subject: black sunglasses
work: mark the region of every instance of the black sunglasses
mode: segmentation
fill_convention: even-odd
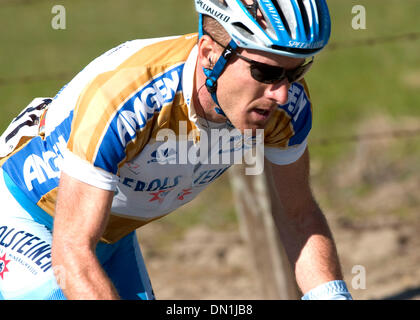
[[[231,54],[235,54],[239,58],[249,63],[250,67],[251,76],[257,81],[268,84],[272,84],[283,81],[286,77],[289,83],[292,83],[301,80],[311,67],[315,58],[313,56],[310,61],[305,62],[301,65],[293,69],[286,69],[282,67],[278,67],[259,62],[246,57],[240,54],[234,50],[228,52]],[[204,34],[209,36],[212,40],[220,46],[226,49],[227,48],[213,38],[209,33],[204,30],[203,31]]]
[[[309,61],[293,69],[287,69],[280,67],[270,65],[253,60],[242,55],[236,52],[234,53],[237,57],[249,63],[250,67],[251,76],[256,80],[263,83],[270,84],[280,82],[287,78],[289,83],[292,83],[301,80],[308,71],[312,65],[314,60],[314,57]]]

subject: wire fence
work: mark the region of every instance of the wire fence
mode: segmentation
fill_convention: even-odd
[[[411,40],[412,41],[420,39],[420,32],[411,32],[406,34],[384,36],[380,37],[369,38],[345,42],[341,42],[331,43],[326,47],[326,50],[331,51],[348,48],[372,46],[385,43],[392,43]],[[58,80],[64,80],[69,79],[74,74],[71,72],[59,72],[54,74],[34,75],[30,75],[21,77],[11,78],[0,78],[0,86],[10,85],[15,84],[29,84],[35,82],[41,81]],[[25,4],[26,2],[31,3],[33,0],[22,0]],[[0,2],[0,4],[5,3],[9,3],[7,2]]]
[[[73,75],[72,73],[68,72],[61,72],[57,73],[37,75],[30,75],[21,77],[1,78],[0,79],[0,86],[18,85],[22,85],[41,82],[42,81],[48,81],[55,80],[53,81],[62,80],[69,80]]]
[[[334,144],[351,143],[355,143],[363,141],[370,141],[388,139],[406,139],[420,136],[420,128],[415,129],[389,131],[387,132],[369,133],[361,135],[353,135],[338,137],[311,139],[311,145],[316,146],[325,146]],[[420,39],[420,32],[410,32],[405,34],[377,37],[345,42],[330,43],[327,48],[331,51],[348,48],[372,46],[385,43],[393,43],[410,40],[411,41]],[[74,74],[71,72],[59,72],[57,73],[38,75],[30,75],[21,77],[9,78],[0,78],[0,86],[23,85],[44,81],[56,81],[69,80]],[[16,4],[30,4],[36,1],[34,0],[15,0],[11,1],[5,0],[0,0],[0,5],[13,3]]]
[[[27,6],[35,4],[38,4],[42,2],[52,2],[49,0],[0,0],[0,5],[1,7],[12,6]],[[61,0],[60,3],[64,2],[66,0]]]
[[[389,43],[394,43],[398,42],[411,40],[411,41],[415,40],[420,39],[420,32],[409,32],[411,33],[406,33],[398,35],[393,35],[369,38],[351,41],[346,42],[342,42],[330,43],[326,48],[326,50],[331,51],[342,49],[360,47],[372,46],[380,44]]]
[[[388,131],[378,132],[374,132],[357,135],[351,135],[338,137],[322,138],[312,138],[310,142],[311,146],[327,146],[336,144],[351,143],[355,143],[373,141],[393,139],[399,139],[420,138],[420,127],[413,129],[403,129]]]

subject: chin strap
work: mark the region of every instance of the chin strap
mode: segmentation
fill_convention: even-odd
[[[206,77],[205,85],[212,98],[216,105],[215,110],[218,114],[225,116],[227,119],[227,123],[232,126],[231,122],[229,120],[221,108],[218,101],[216,92],[217,90],[217,81],[224,69],[228,61],[232,56],[235,51],[238,47],[233,38],[225,48],[215,65],[213,69],[205,68],[203,66],[203,70]],[[203,34],[206,34],[203,27],[203,15],[199,13],[199,38],[201,38]]]
[[[215,109],[217,113],[226,116],[219,104],[216,93],[217,89],[217,81],[224,69],[228,61],[232,56],[234,52],[237,48],[237,45],[235,41],[231,40],[229,44],[225,48],[215,65],[213,69],[203,68],[204,74],[205,72],[206,78],[205,85],[213,100],[217,106]]]

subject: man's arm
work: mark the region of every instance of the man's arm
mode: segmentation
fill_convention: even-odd
[[[65,296],[69,299],[119,299],[118,294],[96,258],[95,249],[107,223],[113,196],[113,192],[100,189],[76,180],[62,172],[60,180],[54,223],[52,251],[52,261],[54,267],[59,266],[65,270],[65,283],[61,285]]]
[[[312,194],[309,181],[309,153],[306,149],[301,158],[292,164],[283,166],[272,164],[271,168],[280,203],[283,210],[274,214],[274,220],[295,274],[298,285],[304,294],[316,287],[334,280],[343,280],[336,248],[329,227],[323,214],[316,202]]]

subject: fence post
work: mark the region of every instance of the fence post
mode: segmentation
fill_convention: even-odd
[[[231,183],[235,200],[235,204],[239,220],[240,232],[245,239],[249,247],[259,277],[264,299],[293,300],[300,298],[299,290],[296,284],[295,277],[274,224],[272,213],[281,210],[276,196],[269,165],[265,162],[263,174],[257,175],[245,175],[245,165],[235,165],[229,170]]]

